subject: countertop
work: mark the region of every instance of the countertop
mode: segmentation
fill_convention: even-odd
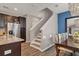
[[[0,36],[0,45],[8,44],[18,42],[24,41],[24,39],[19,38],[11,35],[7,35],[7,37],[5,34],[4,36]]]

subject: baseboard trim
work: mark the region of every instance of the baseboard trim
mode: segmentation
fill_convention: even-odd
[[[51,44],[53,45],[50,45],[44,49],[42,50],[40,49],[41,52],[43,52],[50,48],[54,45],[56,44]]]
[[[54,45],[56,44],[52,44],[50,45],[44,49],[40,49],[39,47],[39,49],[31,45],[30,46],[37,49],[42,52],[43,52],[50,48]]]

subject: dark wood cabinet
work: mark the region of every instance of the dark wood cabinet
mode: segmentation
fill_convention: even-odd
[[[22,17],[19,17],[20,25],[20,37],[24,39],[24,43],[26,40],[26,18]]]
[[[13,17],[11,16],[6,16],[7,20],[7,22],[8,22],[12,23],[13,21]]]
[[[6,15],[2,14],[0,14],[0,28],[4,28],[6,25]]]
[[[6,17],[7,21],[7,22],[12,23],[17,22],[15,23],[19,23],[19,21],[18,17],[14,16],[7,15]]]
[[[0,56],[21,56],[21,42],[15,42],[17,43],[13,43],[2,45],[0,45]],[[9,53],[7,52],[9,54],[6,54],[6,51],[9,51]]]

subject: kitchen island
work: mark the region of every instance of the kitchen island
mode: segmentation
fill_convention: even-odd
[[[7,35],[7,37],[5,34],[4,36],[0,36],[0,56],[20,56],[21,54],[21,42],[25,40],[22,39],[11,35]]]

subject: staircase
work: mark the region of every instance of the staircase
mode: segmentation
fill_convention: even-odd
[[[31,43],[31,45],[30,46],[35,48],[39,50],[40,50],[41,45],[42,33],[41,31],[40,31]]]
[[[39,18],[40,19],[38,23],[37,23],[31,28],[30,32],[30,36],[31,42],[30,46],[35,48],[41,51],[42,51],[42,47],[44,42],[46,44],[43,39],[42,29],[41,31],[42,26],[46,23],[51,16],[52,15],[52,11],[50,9],[46,8],[45,9],[41,10],[39,14],[37,15]]]

